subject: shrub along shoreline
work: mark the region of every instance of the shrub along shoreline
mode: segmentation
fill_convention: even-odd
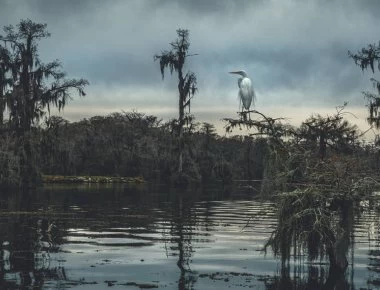
[[[145,183],[145,180],[141,177],[122,177],[100,176],[73,176],[53,175],[42,175],[42,183]]]

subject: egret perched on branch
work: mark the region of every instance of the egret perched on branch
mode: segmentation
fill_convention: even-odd
[[[248,111],[252,102],[254,106],[254,103],[256,98],[251,79],[249,78],[248,77],[246,72],[242,70],[238,71],[229,72],[232,74],[237,74],[242,76],[238,80],[239,92],[238,96],[240,101],[239,104],[239,110],[240,108],[240,103],[241,101],[243,105],[242,108],[242,112],[244,109]]]

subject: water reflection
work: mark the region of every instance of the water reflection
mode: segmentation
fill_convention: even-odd
[[[34,209],[33,202],[36,194],[32,192],[25,192],[13,193],[3,194],[1,202],[2,207],[0,225],[1,260],[0,267],[0,281],[1,289],[20,289],[19,286],[23,289],[41,289],[45,279],[54,279],[58,280],[65,279],[64,269],[60,267],[51,267],[50,253],[58,252],[60,243],[62,243],[61,235],[56,229],[49,215],[40,213]]]
[[[192,191],[180,194],[166,189],[103,186],[81,187],[53,186],[30,193],[2,193],[0,201],[0,238],[1,250],[0,273],[0,289],[103,289],[112,285],[114,289],[162,288],[167,289],[285,289],[375,289],[380,286],[380,252],[378,235],[379,215],[375,209],[369,209],[360,217],[356,217],[351,210],[347,212],[342,227],[346,229],[347,238],[341,250],[348,251],[349,267],[345,275],[332,275],[325,260],[310,264],[301,253],[284,266],[269,253],[265,257],[260,250],[275,225],[275,217],[272,203],[252,200],[252,194],[231,194],[217,189],[210,191]],[[370,227],[375,228],[372,236],[367,235]]]

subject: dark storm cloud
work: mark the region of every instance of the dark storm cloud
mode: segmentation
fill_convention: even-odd
[[[0,0],[0,4],[2,8],[3,13],[0,12],[3,15],[7,15],[12,8],[16,10],[16,13],[21,11],[24,9],[29,10],[32,14],[42,16],[46,15],[52,18],[59,16],[67,16],[80,15],[86,12],[92,12],[97,9],[101,8],[103,5],[107,5],[110,1],[94,0],[67,0],[63,1],[55,0],[29,0],[25,1],[5,0]]]
[[[265,2],[267,0],[237,0],[233,1],[229,0],[191,0],[193,1],[185,0],[156,0],[149,3],[154,8],[158,8],[163,6],[161,5],[170,6],[176,6],[182,10],[188,13],[192,13],[196,15],[210,14],[219,14],[224,15],[227,13],[240,13],[246,10],[253,5],[258,5]]]
[[[30,9],[34,12],[38,14],[46,14],[54,16],[59,15],[64,15],[81,14],[87,11],[91,12],[96,9],[98,9],[107,4],[110,1],[94,0],[67,0],[63,1],[41,0],[28,0],[28,5]]]

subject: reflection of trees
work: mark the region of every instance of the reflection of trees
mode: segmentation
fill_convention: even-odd
[[[265,288],[269,290],[327,290],[340,289],[344,290],[353,289],[354,285],[348,283],[344,274],[335,276],[332,272],[326,269],[324,265],[320,266],[316,266],[310,265],[305,268],[302,262],[301,262],[294,266],[292,272],[289,266],[283,266],[280,275],[272,277],[260,277],[260,280],[264,282]]]
[[[1,248],[2,259],[0,261],[0,288],[3,289],[35,289],[41,289],[46,280],[59,280],[66,279],[64,267],[52,267],[50,264],[51,259],[49,253],[58,252],[61,241],[60,234],[61,229],[56,227],[49,216],[28,214],[25,212],[33,212],[32,201],[35,197],[35,192],[26,192],[13,193],[9,199],[7,209],[10,213],[7,219],[0,224]],[[19,276],[19,281],[10,279]]]
[[[372,201],[363,201],[364,204],[366,204],[366,209],[363,214],[363,218],[366,222],[362,226],[365,231],[368,231],[368,247],[369,245],[368,254],[368,267],[369,273],[367,281],[367,284],[373,286],[374,288],[380,286],[380,258],[379,260],[380,252],[380,241],[379,237],[380,231],[380,205],[378,201],[370,202]]]
[[[178,199],[173,203],[170,230],[171,242],[177,245],[170,248],[177,252],[172,255],[178,256],[177,265],[180,271],[180,276],[178,282],[178,290],[193,289],[194,284],[196,281],[196,277],[190,267],[191,259],[193,252],[194,252],[192,243],[193,235],[193,230],[196,225],[196,220],[194,211],[192,211],[192,207],[188,205],[184,205],[186,202],[182,196],[178,196]]]
[[[218,227],[215,222],[222,218],[218,213],[218,208],[213,201],[198,203],[200,193],[183,194],[147,194],[140,190],[112,189],[99,189],[95,187],[90,190],[74,190],[63,192],[48,190],[42,193],[14,194],[5,203],[3,199],[0,204],[9,214],[2,214],[0,221],[0,247],[2,259],[0,263],[0,289],[40,289],[47,286],[48,282],[60,281],[63,288],[73,284],[68,279],[71,275],[70,271],[61,267],[55,263],[55,252],[59,252],[63,239],[67,234],[64,229],[76,227],[102,231],[108,227],[132,229],[143,228],[155,233],[162,229],[166,229],[168,235],[163,238],[168,244],[168,252],[173,260],[172,265],[177,276],[178,290],[199,288],[198,283],[202,283],[202,275],[192,272],[197,270],[192,262],[198,246],[210,241]],[[351,251],[347,257],[352,259],[345,275],[338,276],[331,274],[327,265],[308,264],[302,253],[293,260],[293,256],[276,276],[259,277],[267,289],[353,289],[353,236],[359,238],[359,243],[363,243],[362,233],[367,237],[368,224],[373,221],[378,222],[379,213],[373,210],[363,213],[360,219],[364,220],[364,225],[360,224],[362,232],[353,234],[354,215],[351,207],[345,205],[346,212],[340,212],[340,227],[345,230],[343,234],[346,242],[340,245],[342,251]],[[376,288],[380,270],[378,230],[368,254],[368,270],[361,278],[365,279],[372,273],[373,277],[369,277],[368,285]],[[219,278],[216,282],[222,283],[226,277],[225,286],[239,286],[241,282],[249,288],[250,282],[245,280],[248,276],[234,276],[238,273],[222,272],[217,275],[209,274],[207,279]],[[74,205],[87,210],[65,219],[49,214],[48,206],[58,207],[67,214],[71,214],[70,205]],[[149,243],[159,243],[156,236],[151,238],[133,230],[131,237],[146,238]],[[226,198],[221,191],[212,195],[212,200]],[[117,211],[123,205],[128,205],[129,210]],[[40,208],[45,209],[40,213],[36,212]],[[255,222],[262,226],[262,220]],[[31,214],[21,214],[29,210]],[[376,222],[374,229],[380,228]],[[234,282],[241,277],[239,284]],[[78,280],[76,284],[84,284]],[[73,217],[86,217],[81,219]]]

